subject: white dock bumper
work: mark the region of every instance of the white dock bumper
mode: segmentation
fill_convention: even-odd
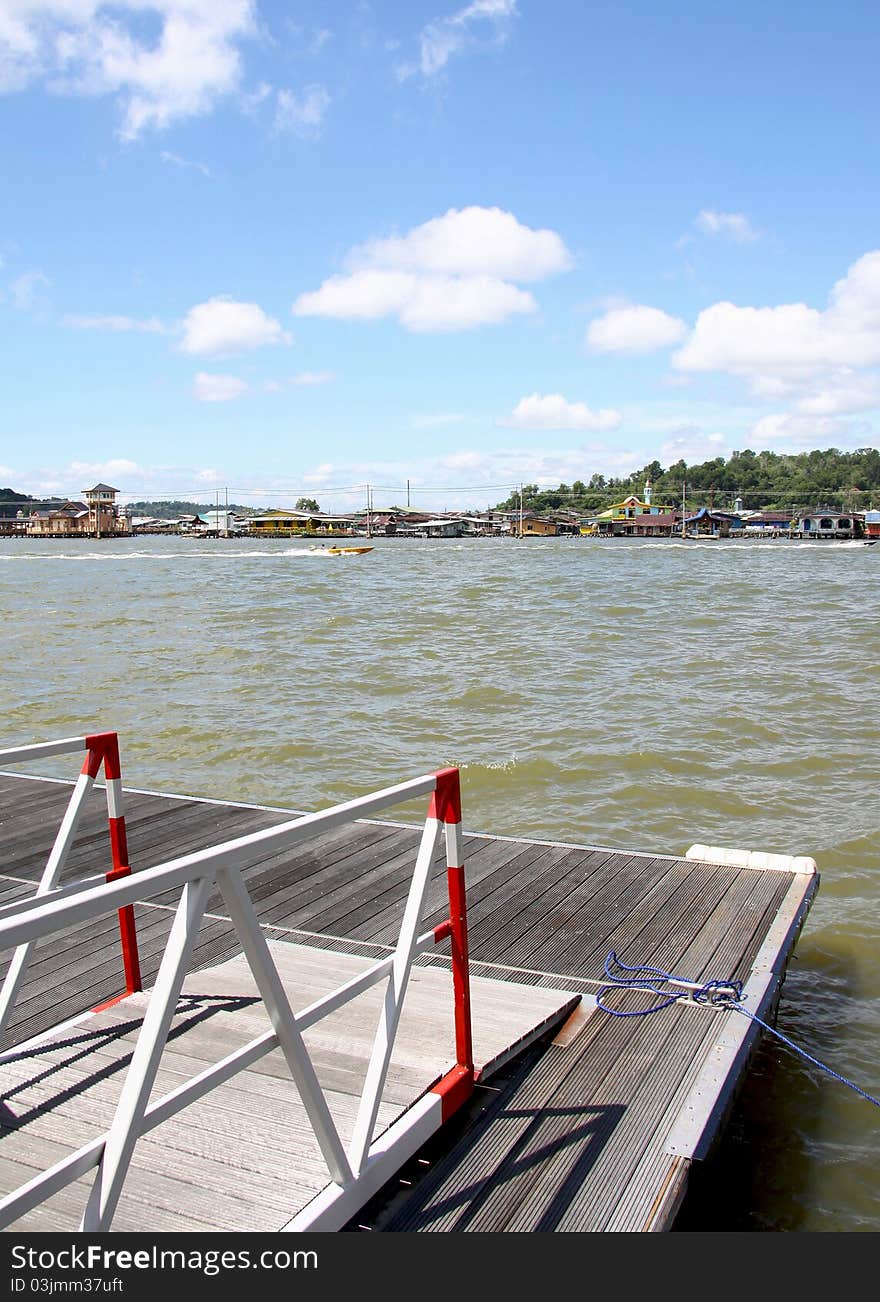
[[[816,874],[818,870],[816,862],[812,857],[783,855],[700,844],[695,844],[688,849],[685,857],[689,860],[696,860],[745,868],[781,871],[804,874]]]

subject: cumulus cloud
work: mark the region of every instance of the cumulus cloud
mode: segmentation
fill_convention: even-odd
[[[305,88],[300,96],[288,90],[278,90],[273,128],[278,133],[291,133],[302,139],[317,139],[320,135],[325,114],[330,103],[330,96],[322,85],[312,85]]]
[[[632,305],[613,309],[592,321],[587,329],[586,342],[589,349],[596,352],[619,352],[629,354],[644,354],[673,345],[683,339],[687,332],[686,324],[679,318],[671,316],[659,309],[643,305]]]
[[[453,331],[502,322],[512,315],[533,312],[536,306],[532,295],[510,284],[484,276],[458,277],[423,275],[390,271],[362,271],[352,275],[331,277],[316,291],[300,295],[292,309],[295,315],[312,315],[343,319],[376,319],[394,314],[406,328],[414,332],[435,332]]]
[[[601,431],[615,429],[621,424],[622,414],[614,409],[591,410],[584,402],[570,402],[560,394],[543,395],[535,393],[521,399],[509,415],[496,423],[512,428],[538,430],[582,430]]]
[[[880,376],[875,374],[855,375],[846,367],[839,374],[832,376],[826,385],[813,388],[794,403],[795,413],[812,416],[833,416],[880,408]]]
[[[141,468],[137,462],[123,458],[117,458],[98,463],[77,461],[71,461],[69,468],[70,477],[81,481],[83,486],[82,491],[96,483],[103,482],[110,485],[119,484],[127,477],[141,473]]]
[[[488,38],[494,44],[501,44],[507,39],[510,23],[517,14],[516,0],[472,0],[472,3],[450,15],[436,19],[423,28],[419,37],[419,58],[417,62],[401,63],[396,70],[401,81],[417,73],[428,79],[436,76],[444,69],[452,57],[479,46],[480,42]]]
[[[394,315],[411,332],[434,332],[458,330],[502,322],[512,316],[530,313],[537,309],[533,295],[510,282],[534,281],[570,267],[572,259],[559,235],[549,230],[535,230],[520,224],[513,215],[498,208],[473,207],[450,211],[417,227],[405,235],[373,240],[354,248],[346,258],[347,273],[331,276],[316,290],[301,294],[293,304],[293,314],[368,320]]]
[[[283,330],[279,322],[265,313],[257,304],[237,301],[223,297],[217,297],[192,307],[187,313],[183,323],[183,337],[179,346],[185,354],[207,356],[228,354],[261,347],[291,342],[291,336]]]
[[[824,445],[835,444],[839,446],[847,441],[856,430],[847,422],[835,417],[823,417],[819,418],[793,413],[772,413],[758,420],[746,435],[745,443],[752,448],[761,449],[773,444],[784,445],[783,450],[792,452],[807,451],[817,446],[817,440]]]
[[[861,368],[880,364],[880,250],[871,251],[856,261],[830,291],[828,306],[823,311],[800,302],[768,307],[740,307],[728,301],[716,303],[700,313],[692,333],[672,359],[675,367],[685,372],[718,371],[748,377],[760,392],[767,393],[776,385],[802,384],[838,367]]]
[[[248,388],[247,384],[239,378],[231,375],[198,372],[194,378],[193,387],[193,394],[199,401],[210,402],[224,402],[232,400],[242,395]]]
[[[39,82],[55,93],[84,96],[115,95],[123,118],[118,133],[125,139],[134,139],[146,129],[164,129],[174,122],[209,112],[220,97],[238,91],[243,73],[237,42],[256,33],[255,0],[15,0],[0,10],[0,91],[16,91]],[[144,30],[155,24],[159,27],[158,39]]]
[[[496,207],[471,206],[459,210],[453,209],[414,228],[405,235],[372,240],[352,249],[346,264],[353,270],[379,267],[384,269],[455,275],[482,275],[522,282],[535,281],[571,268],[572,258],[560,236],[550,229],[532,229],[520,223],[513,214]]]
[[[738,243],[754,242],[758,238],[758,234],[753,228],[746,214],[735,212],[721,212],[704,208],[694,220],[694,226],[703,233],[726,236]]]

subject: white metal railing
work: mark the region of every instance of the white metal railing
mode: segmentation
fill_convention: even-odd
[[[54,893],[73,844],[84,804],[102,767],[105,775],[111,861],[112,867],[105,879],[109,881],[130,875],[124,815],[118,740],[116,732],[106,732],[75,738],[68,738],[0,751],[0,770],[10,765],[67,753],[86,752],[86,757],[73,789],[34,897],[38,899]],[[0,1038],[6,1031],[35,943],[27,940],[16,949],[0,991]],[[133,908],[127,905],[118,913],[126,994],[142,988]]]
[[[448,937],[452,946],[456,1065],[434,1089],[443,1099],[443,1116],[467,1097],[474,1081],[458,769],[446,769],[142,870],[134,876],[107,881],[95,878],[61,890],[45,889],[37,900],[17,902],[0,910],[0,950],[28,945],[61,929],[180,887],[180,900],[111,1124],[104,1134],[19,1187],[0,1201],[0,1227],[6,1226],[89,1171],[97,1169],[79,1230],[98,1233],[110,1228],[138,1138],[280,1046],[334,1184],[348,1191],[367,1170],[377,1117],[413,959]],[[297,1012],[293,1012],[241,874],[266,853],[294,847],[318,831],[341,825],[431,792],[431,800],[420,841],[398,939],[393,953],[341,987]],[[151,1104],[149,1100],[205,907],[214,887],[220,890],[273,1028]],[[344,1146],[302,1037],[304,1030],[382,980],[387,986],[350,1142]],[[436,846],[444,829],[450,914],[442,924],[420,935],[418,929]]]

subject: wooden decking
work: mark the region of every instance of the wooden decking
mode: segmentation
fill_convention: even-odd
[[[490,991],[524,1005],[528,986],[546,1002],[522,1024],[547,1028],[536,1042],[492,1013],[481,1057],[498,1069],[479,1085],[472,1103],[349,1224],[383,1231],[640,1231],[670,1229],[693,1161],[705,1156],[717,1135],[756,1040],[756,1024],[738,1012],[682,1003],[651,1016],[619,1018],[594,1008],[593,999],[609,950],[628,964],[652,964],[692,980],[735,979],[745,983],[746,1007],[771,1018],[784,970],[819,881],[814,874],[730,866],[666,856],[465,834],[471,972]],[[248,888],[273,951],[286,954],[300,1005],[326,965],[344,969],[387,954],[396,937],[420,829],[363,821],[319,836],[298,850],[268,855],[247,871]],[[144,1230],[281,1228],[315,1183],[282,1169],[272,1128],[297,1128],[295,1091],[272,1055],[259,1065],[253,1160],[240,1163],[241,1146],[213,1142],[201,1202],[187,1202],[186,1186],[198,1186],[205,1153],[186,1149],[172,1171],[159,1146],[166,1126],[176,1147],[190,1112],[207,1109],[190,1134],[223,1130],[230,1116],[251,1118],[238,1081],[220,1101],[214,1094],[140,1141],[129,1195],[132,1221]],[[58,1033],[29,1064],[16,1053],[0,1069],[6,1113],[0,1115],[0,1193],[21,1181],[21,1167],[44,1168],[60,1153],[60,1130],[74,1147],[95,1133],[97,1102],[107,1108],[143,997],[135,997]],[[113,918],[98,928],[77,927],[40,945],[4,1044],[14,1046],[110,999],[120,991],[119,942]],[[210,902],[178,1013],[182,1030],[169,1046],[162,1070],[174,1075],[174,1052],[197,1060],[229,1042],[218,1028],[257,1017],[241,972],[237,935],[218,897]],[[288,820],[292,812],[126,791],[125,814],[133,870]],[[25,898],[40,875],[71,788],[63,783],[0,774],[0,904]],[[105,805],[100,790],[89,805],[63,880],[109,869]],[[169,898],[136,906],[142,969],[147,987],[155,977],[177,900]],[[383,1105],[383,1125],[428,1083],[404,1053]],[[423,925],[426,930],[447,916],[445,862],[437,855]],[[71,1202],[33,1212],[34,1228],[69,1229],[75,1214]],[[434,955],[419,959],[418,982],[448,981],[448,960]],[[642,995],[619,991],[607,1001],[625,1011],[645,1006]],[[337,1042],[323,1068],[339,1085],[343,1049]],[[560,1032],[559,1017],[570,993],[582,993],[581,1004]],[[121,1203],[117,1229],[129,1228]],[[429,1071],[442,1071],[442,1052]]]

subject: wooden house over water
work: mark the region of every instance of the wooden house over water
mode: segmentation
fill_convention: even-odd
[[[511,521],[510,530],[511,535],[517,537],[555,537],[558,531],[557,524],[555,520],[532,511],[524,511]]]
[[[822,507],[810,512],[800,514],[797,519],[794,531],[799,538],[816,540],[823,539],[833,539],[848,540],[860,536],[862,532],[862,517],[856,513],[849,513],[826,507]]]
[[[84,492],[84,501],[70,500],[36,506],[27,514],[19,513],[8,532],[15,536],[30,538],[84,538],[128,537],[131,532],[131,522],[124,509],[117,504],[116,499],[120,490],[106,484],[98,484]]]
[[[248,532],[254,536],[269,538],[283,538],[306,535],[329,536],[333,535],[350,536],[355,532],[355,518],[351,515],[333,515],[320,512],[281,509],[248,518]]]

